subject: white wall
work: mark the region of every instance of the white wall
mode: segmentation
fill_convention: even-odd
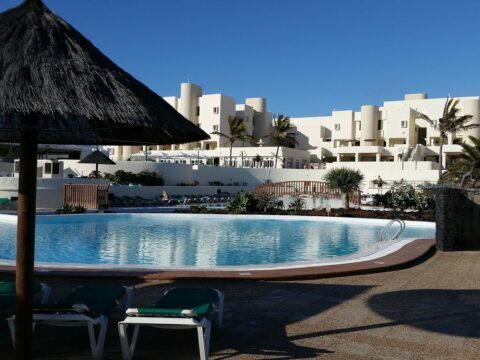
[[[57,209],[62,206],[63,196],[63,185],[68,184],[108,184],[108,180],[97,179],[83,179],[79,178],[73,179],[47,179],[37,178],[37,195],[36,200],[37,208],[48,209]],[[0,198],[5,198],[18,197],[18,178],[6,177],[0,177]]]
[[[334,111],[332,114],[332,123],[331,127],[332,133],[332,144],[338,140],[348,140],[355,139],[354,125],[353,120],[353,111],[347,110],[345,111]],[[335,130],[335,125],[337,124],[341,125],[339,130]]]

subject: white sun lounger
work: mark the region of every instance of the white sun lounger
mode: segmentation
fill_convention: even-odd
[[[33,326],[39,323],[57,326],[87,326],[88,330],[91,349],[93,358],[98,359],[102,357],[108,322],[108,317],[113,308],[120,305],[120,300],[126,295],[126,299],[123,308],[126,309],[130,305],[132,297],[132,292],[131,288],[120,286],[97,285],[95,286],[87,285],[89,286],[81,286],[75,289],[65,298],[54,304],[47,304],[34,308],[33,321]],[[8,321],[11,337],[13,345],[15,346],[15,317],[11,316]],[[95,336],[95,331],[94,326],[100,326],[98,337]]]
[[[207,317],[213,315],[219,328],[222,324],[224,297],[223,293],[216,289],[197,289],[175,288],[166,291],[164,295],[156,305],[152,308],[135,308],[127,310],[127,318],[123,321],[119,322],[118,327],[122,350],[123,359],[132,359],[138,338],[140,326],[149,326],[167,329],[187,329],[196,328],[197,332],[199,345],[200,359],[204,360],[208,359],[210,338],[211,322]],[[127,329],[130,324],[134,327],[131,343],[129,345]]]

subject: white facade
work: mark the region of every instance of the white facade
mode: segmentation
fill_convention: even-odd
[[[152,150],[148,152],[146,160],[161,163],[200,165],[207,165],[227,167],[230,161],[230,147],[220,147],[212,150],[202,150],[199,148],[195,150]],[[275,167],[275,160],[277,148],[269,146],[270,147],[232,147],[232,167],[243,168],[270,168]],[[277,168],[281,168],[302,169],[308,167],[310,160],[310,152],[298,149],[283,147],[278,148]],[[130,159],[136,161],[146,161],[145,151],[131,155]]]
[[[311,155],[321,160],[341,162],[346,166],[361,162],[364,169],[371,167],[375,170],[377,162],[395,162],[398,169],[406,168],[404,163],[408,161],[438,163],[440,136],[435,127],[419,117],[418,112],[425,114],[433,120],[440,118],[447,98],[428,99],[426,93],[406,94],[403,100],[385,101],[382,106],[374,105],[363,105],[358,111],[352,110],[333,111],[330,115],[324,116],[290,118],[296,132],[297,150],[294,157],[283,154],[286,150],[280,151],[277,167],[296,168],[298,163],[303,164],[306,158],[309,163]],[[247,98],[244,104],[236,104],[233,98],[220,94],[204,94],[200,86],[188,83],[181,85],[181,97],[165,97],[167,102],[210,135],[211,139],[179,146],[149,146],[150,151],[171,150],[199,150],[210,158],[224,158],[223,153],[229,151],[229,143],[225,137],[211,134],[216,131],[229,135],[228,117],[235,116],[243,118],[247,128],[247,134],[254,138],[252,145],[245,141],[236,141],[233,146],[236,151],[236,159],[241,152],[245,158],[254,158],[263,146],[273,146],[270,136],[273,130],[272,114],[267,111],[265,98]],[[458,144],[467,140],[469,135],[480,137],[480,127],[464,133],[449,135],[448,140],[444,145],[443,167],[445,168],[462,153],[462,147]],[[473,115],[471,123],[480,124],[480,97],[459,97],[460,115],[467,114]],[[112,151],[114,160],[126,159],[144,149],[140,147],[121,147]],[[223,160],[217,160],[214,165],[224,165]],[[240,166],[241,162],[234,158],[236,166]],[[216,150],[217,154],[207,152]],[[191,158],[187,163],[194,163]]]
[[[407,94],[404,100],[392,101],[387,101],[380,107],[372,105],[362,106],[360,111],[333,111],[331,115],[305,118],[291,118],[291,122],[296,128],[299,134],[297,138],[298,148],[307,150],[321,158],[332,155],[339,162],[363,162],[365,166],[376,166],[371,162],[392,161],[402,162],[409,161],[438,161],[440,137],[439,132],[430,124],[418,116],[418,112],[425,114],[433,120],[441,118],[447,98],[428,99],[426,94]],[[480,127],[464,133],[450,135],[444,147],[444,168],[462,152],[462,147],[458,144],[467,140],[469,135],[480,137]],[[459,103],[460,115],[469,114],[474,115],[470,123],[480,124],[479,110],[480,106],[480,97],[461,97]]]

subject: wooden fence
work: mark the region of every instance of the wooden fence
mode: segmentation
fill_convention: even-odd
[[[81,185],[67,184],[64,185],[63,198],[63,204],[69,204],[84,207],[88,209],[97,209],[108,208],[108,193],[109,185]]]
[[[341,198],[341,192],[337,189],[331,188],[329,184],[325,182],[315,181],[288,181],[279,183],[263,184],[253,189],[254,194],[262,195],[262,194],[279,197],[282,196],[309,195],[314,197],[333,198]],[[360,205],[361,201],[361,190],[355,190],[349,194],[349,199],[351,203]]]

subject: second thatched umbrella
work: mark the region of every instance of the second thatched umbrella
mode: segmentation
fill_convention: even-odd
[[[95,170],[95,177],[98,178],[99,173],[98,169],[98,165],[100,164],[107,165],[115,165],[115,162],[112,160],[105,154],[101,151],[97,149],[79,161],[79,163],[86,164],[94,164],[96,165]]]
[[[199,141],[209,137],[206,133],[184,118],[155,93],[117,66],[69,24],[54,14],[39,0],[28,0],[19,6],[0,14],[0,142],[20,142],[20,171],[18,205],[16,287],[16,359],[31,359],[32,335],[32,315],[35,221],[37,144],[99,144],[120,145],[169,144]]]

